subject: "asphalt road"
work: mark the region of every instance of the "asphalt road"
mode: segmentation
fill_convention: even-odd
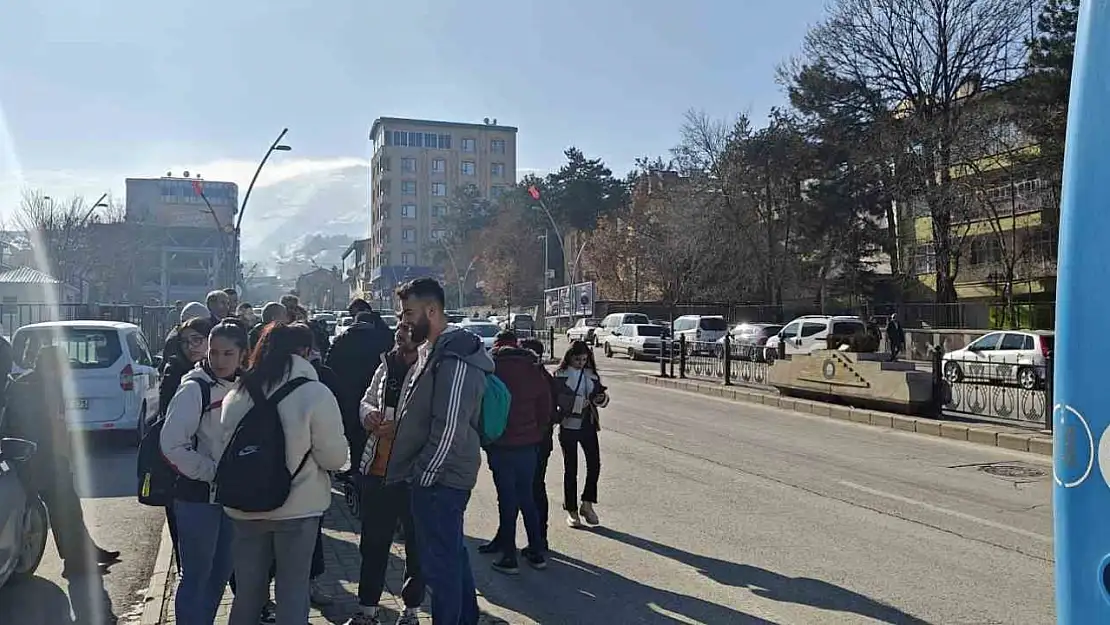
[[[35,579],[0,589],[0,623],[7,625],[65,625],[73,622],[82,625],[101,625],[117,618],[119,623],[138,623],[141,605],[160,542],[164,514],[161,510],[139,505],[135,498],[135,447],[125,439],[96,437],[85,444],[87,460],[78,487],[82,500],[86,522],[95,541],[105,548],[123,551],[121,561],[108,569],[103,576],[91,576],[67,581],[60,576],[63,566],[51,539]]]
[[[603,463],[599,509],[604,527],[587,531],[567,529],[560,514],[562,458],[556,450],[547,479],[553,508],[552,565],[544,572],[527,570],[509,579],[489,570],[488,557],[471,554],[478,584],[492,611],[512,623],[774,623],[782,625],[841,623],[1035,624],[1053,622],[1051,471],[1047,461],[1035,456],[848,423],[651,387],[632,381],[634,371],[647,364],[604,359],[598,362],[611,387],[612,402],[602,416]],[[475,539],[489,538],[495,529],[495,496],[486,470],[469,507],[467,533]]]

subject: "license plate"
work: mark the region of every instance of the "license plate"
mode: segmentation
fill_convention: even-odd
[[[75,400],[71,400],[70,405],[71,408],[77,410],[88,410],[88,399],[77,399]]]

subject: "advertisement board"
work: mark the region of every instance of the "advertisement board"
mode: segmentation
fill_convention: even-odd
[[[585,282],[572,285],[553,288],[544,291],[545,317],[588,317],[593,315],[595,296],[595,282]]]
[[[227,232],[233,227],[238,205],[238,187],[236,183],[182,178],[126,179],[126,220],[173,227],[217,228],[217,224]]]

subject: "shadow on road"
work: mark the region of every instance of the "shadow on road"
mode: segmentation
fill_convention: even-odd
[[[468,549],[472,555],[471,561],[479,591],[490,603],[526,616],[539,623],[595,622],[600,623],[653,623],[672,625],[677,622],[726,623],[738,625],[777,625],[773,622],[704,600],[649,586],[575,558],[554,552],[549,554],[549,569],[542,572],[523,571],[521,575],[509,578],[490,572],[488,557],[476,556],[479,540],[468,537]]]
[[[702,574],[722,585],[746,588],[756,595],[777,601],[811,606],[820,609],[856,614],[883,622],[902,625],[930,625],[925,621],[908,614],[896,608],[839,586],[817,579],[787,576],[754,566],[736,563],[691,553],[646,539],[605,527],[598,527],[591,530],[596,534],[676,561],[698,570]]]
[[[0,621],[20,625],[109,625],[117,621],[104,588],[102,575],[96,574],[73,579],[68,584],[68,593],[52,581],[37,577],[5,589],[0,602]]]

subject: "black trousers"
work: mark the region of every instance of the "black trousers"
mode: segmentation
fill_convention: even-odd
[[[564,510],[571,511],[578,511],[577,483],[578,467],[578,448],[581,447],[585,459],[586,469],[585,481],[581,496],[583,502],[597,503],[597,492],[601,466],[598,433],[595,427],[586,422],[581,430],[571,430],[560,428],[559,439],[564,461]]]
[[[60,558],[66,562],[67,566],[83,566],[95,563],[94,544],[85,523],[79,496],[76,491],[71,470],[67,462],[57,462],[51,475],[41,483],[39,494],[48,511],[51,529]]]
[[[538,447],[538,455],[535,476],[533,482],[533,494],[539,515],[542,540],[544,549],[548,549],[549,504],[546,486],[546,474],[550,457],[553,450],[553,440],[548,434]]]
[[[401,594],[405,607],[417,608],[424,600],[425,586],[421,570],[412,518],[411,493],[409,484],[399,483],[386,485],[380,476],[360,476],[361,486],[361,514],[362,518],[360,543],[361,563],[359,586],[359,601],[362,606],[372,607],[379,604],[383,591],[395,529],[400,521],[404,533],[406,563]]]

